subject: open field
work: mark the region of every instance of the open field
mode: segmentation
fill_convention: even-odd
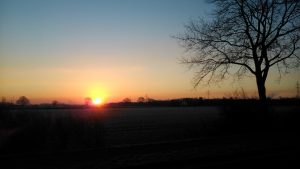
[[[0,159],[2,168],[133,168],[188,168],[229,166],[234,167],[285,167],[291,165],[297,161],[296,156],[299,152],[298,125],[299,113],[299,106],[273,106],[268,118],[260,118],[259,112],[253,113],[258,109],[248,108],[247,110],[218,107],[176,107],[120,108],[76,109],[11,109],[1,110],[0,129]]]

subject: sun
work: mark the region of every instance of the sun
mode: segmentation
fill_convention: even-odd
[[[99,105],[103,102],[102,101],[99,97],[95,97],[97,98],[94,98],[92,102],[93,102],[94,105]]]

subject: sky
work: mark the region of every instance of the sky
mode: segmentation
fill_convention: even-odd
[[[200,86],[196,89],[193,88],[192,81],[195,70],[189,70],[187,66],[180,64],[180,58],[186,55],[185,51],[172,36],[184,32],[184,24],[193,19],[201,18],[208,19],[213,9],[212,5],[200,0],[42,0],[0,0],[0,96],[14,101],[19,97],[24,95],[30,99],[32,103],[42,103],[54,100],[65,103],[83,103],[85,97],[100,97],[105,102],[113,102],[120,101],[127,97],[133,100],[140,96],[158,99],[167,99],[187,97],[229,97],[234,95],[235,91],[244,90],[249,97],[257,96],[254,77],[246,77],[241,80],[229,79],[220,84],[215,84],[208,86]],[[300,79],[300,70],[296,69],[283,76],[280,81],[277,71],[272,70],[266,85],[269,96],[275,96],[292,97],[296,95],[296,84]]]

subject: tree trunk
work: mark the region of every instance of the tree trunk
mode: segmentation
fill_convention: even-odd
[[[261,76],[260,78],[259,74],[257,77],[256,75],[257,90],[258,88],[259,100],[263,103],[265,103],[267,99],[266,94],[265,82]]]
[[[266,94],[265,81],[262,76],[258,75],[257,74],[256,79],[258,92],[259,96],[260,104],[256,106],[259,108],[259,112],[262,114],[259,117],[261,118],[257,119],[263,123],[260,124],[264,125],[267,125],[266,120],[268,119],[269,115],[269,109],[268,107]]]

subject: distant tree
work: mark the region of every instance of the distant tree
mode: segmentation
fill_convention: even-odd
[[[1,98],[1,103],[4,104],[6,104],[6,98],[4,97]]]
[[[137,101],[138,103],[142,103],[145,102],[145,98],[143,97],[138,97]]]
[[[186,32],[176,37],[183,46],[189,51],[193,53],[188,57],[183,58],[183,63],[187,64],[192,67],[196,66],[198,69],[194,81],[194,87],[198,86],[202,82],[210,83],[224,80],[227,76],[233,74],[241,78],[247,73],[252,74],[256,79],[257,87],[259,98],[263,103],[266,99],[266,92],[265,83],[269,74],[269,70],[273,67],[277,68],[280,75],[283,70],[298,67],[300,62],[299,52],[300,30],[300,0],[211,0],[212,3],[216,5],[216,9],[211,20],[207,21],[200,20],[192,21],[186,25]]]
[[[155,102],[156,100],[152,98],[147,97],[146,102]]]
[[[130,98],[124,98],[123,101],[123,103],[131,103],[132,102]]]
[[[57,102],[59,101],[55,100],[53,102],[52,100],[52,105],[55,106],[59,103]]]
[[[23,96],[21,96],[16,102],[17,105],[22,105],[23,106],[31,104],[30,103],[29,99],[27,97]]]
[[[84,100],[85,105],[88,106],[92,105],[92,99],[90,97],[86,97]]]

